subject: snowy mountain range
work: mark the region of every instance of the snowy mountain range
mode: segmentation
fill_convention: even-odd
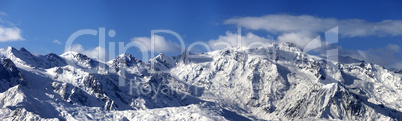
[[[17,49],[11,47],[0,49],[0,119],[11,120],[154,120],[322,120],[402,120],[402,73],[384,68],[378,65],[346,57],[339,57],[339,62],[327,60],[321,57],[307,54],[301,49],[290,43],[273,43],[259,48],[237,48],[220,50],[198,54],[194,53],[183,54],[176,56],[169,56],[161,54],[147,61],[140,60],[129,54],[123,54],[112,60],[105,62],[91,58],[83,54],[74,52],[67,52],[61,55],[52,54],[42,55],[35,55],[23,48]]]

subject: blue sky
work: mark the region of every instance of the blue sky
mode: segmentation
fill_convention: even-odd
[[[393,25],[399,26],[400,20],[402,20],[402,1],[360,1],[352,2],[346,1],[323,2],[319,0],[315,1],[234,1],[230,0],[210,1],[187,1],[183,0],[175,1],[139,1],[135,2],[129,1],[97,1],[93,0],[77,1],[24,1],[0,0],[0,28],[11,28],[10,31],[19,29],[19,36],[8,40],[0,41],[0,48],[11,46],[18,48],[24,47],[30,51],[39,54],[55,53],[61,55],[64,51],[64,44],[72,33],[82,29],[92,29],[97,30],[101,27],[105,27],[106,31],[113,30],[117,33],[115,37],[106,37],[106,42],[130,42],[134,40],[146,41],[146,37],[150,37],[151,30],[160,29],[171,30],[181,35],[187,46],[192,43],[218,41],[228,35],[237,33],[237,27],[242,27],[242,36],[247,36],[247,33],[270,40],[280,41],[278,37],[287,34],[305,32],[299,28],[289,29],[267,27],[263,28],[254,28],[248,23],[256,23],[252,20],[282,18],[296,21],[296,25],[304,23],[297,23],[297,18],[305,17],[314,19],[313,23],[317,21],[335,21],[333,27],[339,24],[339,33],[341,33],[338,44],[344,53],[349,53],[351,57],[358,53],[366,54],[363,58],[384,58],[380,60],[371,60],[386,66],[402,66],[402,57],[399,51],[399,46],[402,46],[402,29],[388,28]],[[388,29],[381,29],[373,33],[358,34],[348,35],[347,25],[357,25],[362,28],[369,26],[383,26]],[[98,38],[94,36],[82,36],[73,43],[83,45],[80,51],[87,52],[96,47]],[[162,40],[173,45],[179,41],[171,35],[161,34]],[[137,57],[141,55],[136,48],[127,51]],[[306,33],[323,33],[326,29],[314,29]],[[167,48],[159,51],[164,53],[179,54]],[[380,23],[385,20],[391,20],[388,26]],[[249,21],[243,21],[245,17],[254,17]],[[325,26],[328,30],[332,28],[332,26]],[[280,22],[277,24],[289,24]],[[354,22],[357,18],[360,21]],[[267,26],[263,24],[257,26]],[[305,34],[300,36],[309,36]]]

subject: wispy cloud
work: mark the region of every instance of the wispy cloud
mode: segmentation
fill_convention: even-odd
[[[319,37],[319,34],[322,34],[331,30],[335,30],[340,36],[345,38],[360,37],[377,36],[381,37],[388,36],[402,36],[402,20],[385,20],[377,22],[371,22],[359,19],[345,19],[325,18],[321,18],[308,15],[293,16],[291,15],[265,15],[267,16],[255,17],[242,17],[229,19],[224,22],[226,24],[232,24],[252,30],[263,30],[272,34],[277,35],[277,41],[282,42],[291,42],[302,48],[306,47],[306,44],[314,40],[318,39],[319,48],[313,49],[317,52],[326,52],[325,49],[332,48],[338,48],[339,52],[339,55],[345,56],[349,56],[356,59],[363,60],[367,62],[374,63],[387,67],[395,67],[402,68],[402,64],[399,60],[397,56],[400,52],[400,46],[392,44],[386,46],[386,47],[363,50],[344,49],[337,46],[320,46],[320,42],[326,41]]]
[[[6,22],[2,19],[4,19],[5,18],[3,17],[8,15],[4,12],[0,11],[0,23]]]
[[[267,16],[255,17],[244,17],[228,19],[223,23],[228,24],[234,24],[243,27],[255,30],[264,30],[268,32],[276,33],[291,32],[295,32],[306,31],[314,33],[320,32],[324,32],[339,25],[339,32],[342,37],[353,37],[376,36],[397,36],[402,35],[402,20],[385,20],[378,22],[371,22],[359,19],[345,19],[325,18],[321,18],[308,15],[293,16],[291,15],[265,15]]]
[[[60,42],[60,41],[56,39],[57,40],[53,40],[53,43],[60,44],[61,46],[62,42]]]
[[[155,41],[154,44],[155,52],[177,52],[181,51],[181,46],[178,44],[171,41],[167,40],[163,37],[158,35],[155,35],[153,36]],[[149,51],[151,51],[151,38],[149,37],[135,37],[131,39],[131,41],[136,42],[140,42],[136,44],[142,43],[141,44],[140,46],[144,46]]]
[[[106,53],[105,48],[100,47],[100,46],[93,48],[88,49],[84,49],[84,47],[80,44],[75,44],[71,46],[71,50],[75,52],[81,53],[86,55],[92,58],[96,58],[100,59],[104,61],[106,61],[102,59],[105,59],[106,55]]]
[[[284,33],[281,35],[277,37],[278,41],[283,42],[290,42],[295,44],[299,46],[300,47],[305,47],[307,43],[308,43],[314,39],[314,38],[318,37],[318,35],[308,31],[301,31],[299,32],[294,32]]]
[[[356,59],[363,60],[367,62],[378,64],[389,68],[393,67],[402,68],[402,64],[398,63],[399,59],[398,61],[397,53],[398,55],[400,52],[400,48],[398,45],[392,44],[390,44],[386,46],[381,48],[377,48],[365,50],[349,50],[340,48],[339,50],[339,54],[343,56],[349,56]]]
[[[7,14],[5,12],[1,11],[0,12],[0,16],[7,16]]]
[[[7,16],[7,14],[1,11],[0,12],[0,42],[4,42],[15,41],[24,40],[24,39],[21,34],[22,30],[19,28],[14,26],[14,24],[5,20],[4,19],[5,16]],[[10,27],[6,27],[3,25],[12,26]]]
[[[270,39],[258,36],[252,33],[248,33],[244,36],[238,36],[240,35],[236,33],[226,32],[226,35],[221,36],[220,35],[218,39],[209,41],[209,45],[211,48],[212,49],[217,50],[215,49],[220,49],[238,47],[250,47],[263,45],[267,43],[271,43],[275,41]]]

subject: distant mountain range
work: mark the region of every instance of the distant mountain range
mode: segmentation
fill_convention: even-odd
[[[0,119],[11,120],[152,120],[322,120],[338,119],[343,120],[402,120],[402,74],[397,70],[388,70],[378,65],[346,57],[340,56],[338,62],[328,60],[305,53],[301,49],[290,43],[273,43],[259,48],[237,48],[220,50],[198,54],[194,53],[171,56],[161,54],[147,61],[138,59],[129,54],[123,54],[112,60],[105,62],[91,58],[83,54],[74,52],[67,52],[61,55],[52,54],[42,55],[34,55],[25,49],[16,49],[11,47],[0,49]]]

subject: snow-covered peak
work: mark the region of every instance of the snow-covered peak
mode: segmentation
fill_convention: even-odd
[[[20,51],[26,52],[30,52],[23,47],[19,49],[21,50]]]
[[[62,57],[69,60],[73,59],[77,60],[88,61],[92,60],[92,59],[88,57],[88,56],[81,53],[73,52],[68,52],[64,53],[60,56]]]
[[[49,60],[50,67],[54,67],[58,66],[59,67],[67,65],[67,63],[65,59],[56,54],[52,53],[46,55],[43,57],[45,57],[48,62]]]
[[[67,51],[69,52],[66,52],[60,55],[61,56],[63,57],[75,55],[80,54],[77,52],[71,51]]]
[[[85,55],[81,53],[73,52],[67,52],[61,55],[61,57],[65,59],[69,65],[78,66],[84,68],[92,68],[96,67],[99,63],[99,62],[93,59],[92,59],[86,55]]]
[[[159,70],[168,70],[172,68],[173,67],[175,67],[178,61],[178,57],[172,57],[161,53],[159,54],[155,57],[149,60],[149,61],[153,67],[154,69]]]
[[[162,53],[159,54],[155,57],[149,60],[152,61],[173,61],[173,58],[170,56],[166,55]]]
[[[136,58],[130,54],[124,53],[126,54],[122,54],[118,56],[114,59],[109,61],[108,64],[110,64],[113,68],[122,67],[129,67],[138,66],[138,65],[143,63],[142,61]]]
[[[6,48],[2,50],[6,50],[8,52],[12,52],[17,50],[13,47],[9,46]]]
[[[1,56],[8,57],[14,56],[17,55],[18,55],[18,56],[22,54],[20,53],[24,53],[29,54],[27,53],[31,54],[24,48],[19,49],[21,50],[17,50],[16,48],[12,47],[9,46],[9,47],[1,49],[0,48],[0,52]]]
[[[40,57],[32,54],[24,48],[22,48],[19,50],[16,49],[12,47],[8,47],[5,49],[0,49],[0,57],[7,58],[8,58],[15,62],[16,63],[32,67],[39,66],[43,66],[44,64],[42,63],[46,63],[46,61],[42,61],[44,60]]]
[[[9,46],[6,48],[2,48],[1,47],[0,52],[5,53],[12,53],[12,52],[17,50],[13,47]]]
[[[126,53],[124,54],[122,54],[117,57],[113,60],[111,60],[112,62],[115,61],[123,62],[128,63],[141,63],[142,61],[136,58],[130,54]]]
[[[285,50],[297,52],[302,52],[302,49],[296,45],[292,43],[288,42],[283,42],[279,44],[278,43],[278,47],[282,50]]]

